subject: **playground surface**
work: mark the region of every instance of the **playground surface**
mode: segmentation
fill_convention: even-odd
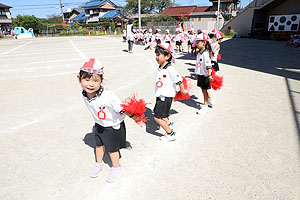
[[[173,103],[170,118],[175,124],[178,139],[174,142],[166,143],[159,141],[159,134],[151,112],[155,104],[154,84],[157,65],[154,52],[143,50],[144,46],[134,45],[133,54],[127,53],[127,43],[122,42],[121,36],[97,36],[87,37],[40,38],[24,40],[0,40],[0,142],[0,200],[7,200],[54,200],[107,200],[130,200],[134,199],[165,200],[171,199],[208,200],[236,199],[241,200],[269,199],[296,200],[300,199],[300,59],[298,49],[283,46],[282,42],[242,39],[232,39],[222,42],[222,59],[219,64],[224,78],[224,87],[219,91],[212,91],[216,104],[206,115],[200,116],[195,114],[203,99],[200,89],[196,87],[196,81],[192,79],[191,99]],[[110,184],[105,181],[109,171],[109,164],[105,166],[99,177],[93,179],[89,177],[94,161],[93,120],[81,97],[81,89],[76,77],[84,59],[93,57],[99,59],[104,65],[104,86],[115,93],[122,100],[135,92],[148,103],[146,115],[149,119],[146,126],[140,127],[129,118],[125,119],[127,130],[128,149],[121,150],[123,171],[117,182]],[[175,54],[176,60],[175,68],[184,76],[189,76],[195,64],[195,58],[182,54]]]

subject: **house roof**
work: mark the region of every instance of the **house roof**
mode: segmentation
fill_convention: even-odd
[[[13,8],[4,4],[2,4],[0,2],[0,8]]]
[[[108,12],[104,15],[98,18],[100,19],[105,18],[103,17],[113,18],[120,14],[123,18],[124,17],[119,10],[112,10],[114,11],[110,11]]]
[[[106,4],[107,3],[113,4],[111,5],[115,7],[116,7],[116,5],[110,1],[108,0],[93,0],[95,1],[91,1],[82,6],[82,8],[95,7],[99,7]]]
[[[185,15],[189,15],[198,7],[195,5],[191,6],[186,6],[170,7],[167,8],[160,14],[164,15],[168,15],[178,17],[183,14]]]
[[[85,12],[81,12],[81,13],[72,19],[70,20],[73,21],[80,21],[88,19],[88,18],[89,17],[85,16]]]
[[[206,12],[210,10],[210,6],[199,6],[201,7],[197,7],[193,12]]]

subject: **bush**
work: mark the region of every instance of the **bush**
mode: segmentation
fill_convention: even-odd
[[[225,35],[225,38],[235,38],[237,33],[235,32],[230,32],[229,35]]]
[[[115,24],[113,23],[111,23],[111,29],[113,33],[116,29]]]

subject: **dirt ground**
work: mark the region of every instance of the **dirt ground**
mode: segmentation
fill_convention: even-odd
[[[152,112],[155,102],[154,83],[157,66],[154,51],[143,51],[144,46],[135,45],[133,54],[127,54],[127,43],[123,43],[121,37],[102,36],[94,37],[39,38],[26,40],[0,40],[0,175],[0,199],[5,200],[59,200],[119,200],[145,199],[150,200],[212,200],[245,199],[300,200],[300,52],[296,48],[284,46],[282,42],[242,39],[232,39],[224,41],[221,46],[222,58],[219,65],[224,78],[224,87],[219,91],[211,91],[217,104],[208,113],[202,116],[195,115],[203,100],[200,89],[196,85],[196,81],[192,79],[191,99],[173,103],[170,118],[174,122],[178,138],[175,142],[165,143],[160,141],[158,128],[153,119]],[[147,126],[140,127],[129,118],[126,119],[128,149],[121,150],[123,171],[119,180],[112,184],[106,182],[110,161],[106,155],[105,160],[106,164],[100,175],[93,179],[88,176],[94,164],[94,155],[93,120],[81,97],[81,89],[76,77],[84,59],[93,57],[99,59],[104,65],[104,86],[115,93],[121,100],[136,92],[149,103],[146,113],[148,119]],[[176,69],[184,76],[190,76],[195,63],[195,58],[188,55],[176,53]]]

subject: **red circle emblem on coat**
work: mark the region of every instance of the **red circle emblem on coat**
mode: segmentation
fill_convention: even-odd
[[[157,81],[156,84],[157,87],[160,88],[164,85],[163,84],[161,81]]]
[[[197,66],[197,68],[200,68],[201,67],[201,63],[198,63]]]
[[[98,117],[100,120],[104,120],[106,117],[106,113],[102,110],[101,109],[98,113]]]

